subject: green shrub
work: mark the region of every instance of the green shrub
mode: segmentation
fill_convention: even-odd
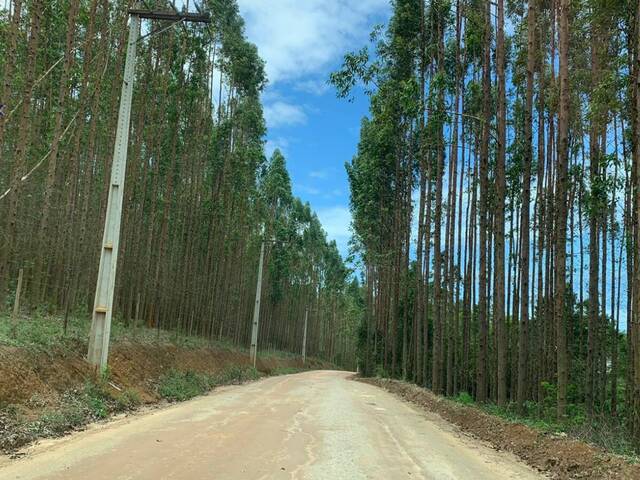
[[[182,372],[176,370],[172,370],[161,377],[158,386],[158,392],[162,398],[172,401],[184,401],[204,393],[209,390],[212,385],[211,379],[205,375],[190,371]]]
[[[213,378],[214,386],[221,385],[239,384],[248,381],[256,380],[260,377],[260,373],[253,367],[247,367],[235,365],[232,365],[217,373]]]
[[[27,428],[40,436],[59,436],[70,430],[76,429],[94,419],[95,408],[90,405],[90,397],[79,391],[71,391],[63,396],[62,406],[55,410],[46,411],[34,422],[32,422]]]
[[[53,411],[49,412],[45,412],[32,426],[33,430],[46,436],[55,436],[60,435],[72,428],[74,423],[63,411]]]
[[[277,376],[278,375],[285,375],[294,374],[306,371],[307,370],[303,368],[289,367],[278,367],[271,371],[271,375]]]
[[[92,417],[96,419],[103,419],[107,417],[110,409],[108,404],[114,401],[110,394],[106,391],[104,380],[102,380],[98,383],[88,382],[85,385],[82,399],[87,407]]]
[[[116,399],[118,410],[124,411],[125,410],[131,410],[137,407],[142,403],[139,395],[137,391],[130,389],[125,389],[120,396]]]
[[[170,401],[183,401],[205,393],[217,386],[234,384],[238,384],[260,378],[260,374],[254,367],[245,367],[233,365],[228,367],[214,375],[210,375],[189,371],[184,372],[173,370],[162,376],[159,382],[157,391],[161,397]]]
[[[473,398],[469,393],[462,391],[454,399],[457,402],[465,405],[469,405],[474,403],[474,399]]]
[[[382,365],[378,364],[377,366],[376,364],[376,369],[375,376],[379,378],[389,378],[388,372],[386,371]]]
[[[105,402],[102,398],[96,397],[89,397],[88,401],[88,405],[92,416],[98,419],[102,419],[106,418],[108,414],[108,410]]]

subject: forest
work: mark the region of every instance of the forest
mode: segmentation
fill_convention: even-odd
[[[330,76],[339,96],[349,100],[362,87],[369,97],[369,114],[362,120],[358,152],[346,166],[350,181],[354,234],[352,244],[363,278],[365,313],[358,340],[361,365],[365,374],[401,378],[454,398],[497,406],[498,411],[523,418],[612,431],[640,446],[640,4],[635,0],[428,0],[394,0],[390,22],[373,30],[370,43],[345,55],[342,66]]]
[[[265,246],[258,349],[299,355],[305,338],[307,355],[364,375],[403,380],[521,422],[572,433],[616,451],[640,453],[640,2],[633,0],[392,0],[388,24],[374,26],[368,41],[346,54],[327,81],[345,101],[364,95],[370,109],[361,122],[356,154],[346,163],[352,219],[349,259],[344,260],[309,203],[296,197],[283,152],[267,149],[263,94],[269,79],[257,47],[248,40],[237,0],[205,0],[200,8],[211,16],[208,24],[143,20],[138,43],[113,317],[120,328],[177,334],[249,348],[261,250]],[[6,323],[19,296],[23,317],[47,318],[63,341],[71,322],[91,323],[114,151],[132,0],[0,0],[0,321]],[[144,0],[145,8],[170,9],[171,1]]]
[[[209,0],[200,7],[212,15],[210,25],[144,21],[138,46],[115,302],[115,318],[129,327],[139,325],[248,346],[262,240],[266,248],[259,348],[300,353],[306,310],[309,324],[307,354],[355,368],[354,332],[359,321],[359,292],[333,241],[329,241],[310,205],[294,197],[285,159],[278,150],[268,159],[265,150],[265,124],[260,96],[268,79],[256,47],[247,40],[236,0]],[[60,332],[65,333],[69,317],[79,317],[90,324],[101,244],[127,42],[129,0],[5,0],[0,5],[0,311],[9,312],[14,304],[19,274],[23,270],[21,306],[35,314],[58,315]],[[170,3],[148,0],[146,7],[169,10]]]

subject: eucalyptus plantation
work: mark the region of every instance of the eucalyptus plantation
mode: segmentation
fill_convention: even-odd
[[[267,241],[259,347],[301,353],[305,310],[308,314],[306,355],[322,357],[346,365],[355,365],[355,337],[360,314],[353,308],[359,294],[334,242],[330,242],[310,206],[293,197],[284,157],[277,150],[269,160],[265,153],[265,127],[260,96],[267,82],[263,63],[255,46],[246,40],[236,0],[209,0],[202,8],[211,14],[211,25],[143,21],[136,67],[114,313],[127,324],[172,330],[248,346],[261,241]],[[0,310],[10,307],[19,269],[25,269],[24,300],[29,307],[64,314],[89,315],[92,306],[112,160],[131,2],[98,0],[9,0],[0,11],[0,282]],[[171,9],[167,2],[147,1],[145,7],[161,10]]]
[[[255,304],[258,347],[321,357],[372,375],[400,378],[462,400],[495,405],[499,412],[530,417],[568,429],[607,426],[640,449],[640,6],[636,0],[495,0],[393,0],[388,26],[374,29],[368,45],[345,55],[343,65],[329,78],[341,98],[363,89],[370,107],[361,123],[357,152],[346,165],[351,194],[353,271],[346,263],[309,204],[294,196],[284,153],[265,149],[266,128],[261,100],[267,81],[264,62],[248,39],[236,0],[207,0],[202,8],[212,16],[208,25],[143,22],[136,66],[115,297],[115,316],[129,327],[144,326],[249,346]],[[22,302],[25,308],[56,314],[64,334],[71,315],[90,318],[111,174],[131,2],[122,0],[5,0],[0,9],[0,310],[10,310],[23,271]],[[146,8],[169,9],[167,2],[146,0]]]
[[[433,0],[421,1],[396,0],[386,32],[376,31],[369,46],[345,56],[343,67],[330,76],[339,96],[346,97],[362,85],[370,100],[370,114],[363,119],[358,152],[347,166],[351,187],[355,250],[364,263],[365,312],[362,329],[367,333],[359,347],[364,372],[403,377],[450,396],[466,395],[523,415],[560,422],[606,422],[620,432],[631,432],[640,446],[638,396],[640,389],[640,307],[638,210],[639,171],[638,42],[640,11],[637,2],[623,0],[614,2]]]

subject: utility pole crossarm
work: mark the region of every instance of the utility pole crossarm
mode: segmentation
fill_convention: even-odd
[[[145,19],[175,21],[181,21],[201,23],[210,23],[211,21],[210,15],[206,13],[203,14],[199,13],[184,12],[162,11],[154,11],[143,9],[138,9],[134,8],[129,10],[129,15],[135,15],[143,19]]]

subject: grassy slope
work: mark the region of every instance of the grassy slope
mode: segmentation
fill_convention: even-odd
[[[63,333],[64,321],[63,317],[47,315],[36,312],[32,315],[19,317],[14,336],[13,327],[9,315],[0,313],[0,346],[10,346],[38,350],[74,346],[79,342],[86,343],[89,334],[90,320],[85,317],[72,316],[68,317],[67,333]],[[120,321],[116,320],[112,323],[111,332],[111,340],[115,343],[126,341],[135,341],[141,343],[169,343],[186,348],[205,347],[210,345],[209,341],[200,337],[191,337],[163,330],[151,329],[145,327],[131,328],[127,327]],[[213,342],[213,346],[231,348],[231,344],[223,342]]]

